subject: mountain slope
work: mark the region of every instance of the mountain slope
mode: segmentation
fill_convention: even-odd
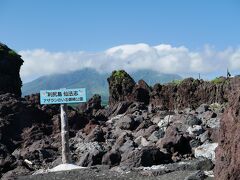
[[[49,89],[70,88],[78,88],[85,87],[87,90],[87,95],[89,99],[92,95],[96,93],[102,96],[103,101],[108,101],[108,86],[107,79],[110,75],[106,73],[104,74],[100,73],[93,69],[84,69],[64,74],[58,74],[43,76],[29,83],[23,84],[22,91],[22,95],[26,95],[39,92],[41,90]],[[165,83],[174,80],[179,79],[183,79],[179,75],[171,74],[160,74],[157,72],[149,70],[140,70],[130,74],[134,79],[136,81],[143,79],[150,85],[154,85],[156,83]]]

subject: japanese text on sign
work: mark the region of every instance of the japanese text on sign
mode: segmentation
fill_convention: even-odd
[[[80,88],[78,89],[68,89],[50,90],[41,90],[40,93],[40,103],[43,104],[58,104],[71,103],[75,103],[86,102],[86,89],[84,88]]]

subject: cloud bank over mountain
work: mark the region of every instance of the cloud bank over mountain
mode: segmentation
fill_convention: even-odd
[[[132,44],[117,46],[102,52],[86,52],[82,51],[76,52],[50,52],[44,49],[24,50],[19,52],[25,61],[21,71],[21,75],[23,82],[28,82],[40,76],[58,73],[65,73],[71,71],[79,70],[85,68],[93,68],[100,72],[110,72],[116,69],[124,69],[129,72],[144,69],[148,69],[156,71],[160,73],[175,73],[183,76],[188,75],[201,73],[206,74],[210,73],[213,74],[218,74],[222,72],[224,76],[227,67],[233,72],[240,71],[240,48],[227,48],[221,51],[217,51],[213,47],[205,46],[202,50],[196,51],[192,51],[186,47],[182,46],[176,47],[166,44],[162,44],[155,46],[150,46],[147,44],[139,43],[141,44]]]

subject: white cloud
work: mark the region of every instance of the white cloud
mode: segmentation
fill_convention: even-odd
[[[124,69],[128,71],[133,71],[143,69],[149,69],[157,71],[161,73],[176,73],[181,75],[188,74],[206,73],[225,72],[227,67],[235,71],[240,70],[240,49],[228,48],[222,51],[216,51],[213,47],[207,46],[199,52],[190,50],[184,46],[176,47],[166,44],[161,44],[157,46],[150,46],[142,43],[140,44],[132,44],[117,46],[106,50],[106,51],[94,53],[80,51],[78,52],[50,52],[44,49],[24,50],[19,52],[25,62],[21,69],[21,76],[24,83],[43,75],[47,75],[57,73],[64,73],[85,68],[93,68],[100,72],[110,72],[116,69]]]

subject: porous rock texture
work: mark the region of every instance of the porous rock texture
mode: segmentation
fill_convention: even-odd
[[[216,152],[216,160],[215,175],[216,179],[223,180],[227,179],[232,180],[236,180],[240,179],[240,93],[239,91],[232,94],[231,99],[229,105],[222,118],[220,124],[220,128],[219,132],[218,141],[219,145]]]
[[[117,71],[113,71],[111,76],[107,79],[109,84],[109,104],[112,105],[113,105],[121,101],[133,101],[132,94],[131,94],[136,83],[135,82],[130,75],[123,70],[119,70]]]
[[[16,53],[16,52],[9,48],[5,45],[1,43],[0,44],[0,93],[12,93],[19,97],[21,96],[21,90],[22,82],[19,74],[20,68],[23,63],[23,61],[21,58],[21,56]]]
[[[240,88],[240,77],[229,78],[221,77],[214,81],[206,81],[190,78],[185,79],[179,83],[159,84],[155,84],[152,89],[142,80],[135,84],[134,80],[123,70],[118,71],[114,71],[108,79],[109,87],[109,95],[110,93],[109,102],[110,106],[114,105],[118,102],[122,101],[135,102],[142,102],[145,104],[150,104],[151,106],[159,108],[161,110],[173,110],[177,109],[181,110],[187,108],[192,108],[194,109],[198,107],[202,104],[211,104],[216,103],[223,104],[228,102],[228,98],[231,92],[236,91]]]
[[[231,92],[240,89],[240,77],[228,78],[223,77],[217,82],[212,82],[206,81],[190,78],[185,79],[179,84],[175,84],[171,83],[167,85],[163,85],[157,84],[154,86],[152,91],[150,95],[150,103],[157,107],[161,109],[168,109],[172,110],[177,109],[183,109],[188,107],[191,108],[196,108],[202,104],[208,104],[217,103],[222,104],[228,102],[228,98]]]

